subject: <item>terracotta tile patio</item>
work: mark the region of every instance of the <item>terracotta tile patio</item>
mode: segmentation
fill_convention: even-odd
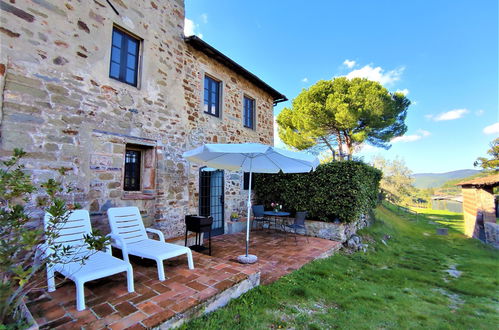
[[[55,292],[45,292],[28,302],[28,306],[41,329],[73,329],[77,328],[96,329],[106,328],[113,329],[123,329],[127,328],[140,329],[163,325],[169,326],[181,323],[183,318],[196,317],[204,311],[214,310],[229,299],[237,296],[261,283],[267,284],[315,259],[331,255],[341,247],[341,243],[310,237],[308,244],[304,237],[298,237],[297,242],[291,234],[287,238],[282,234],[268,233],[264,231],[252,231],[250,253],[258,255],[259,261],[252,265],[243,265],[234,262],[237,255],[244,253],[244,233],[214,237],[212,241],[213,257],[194,252],[195,270],[188,270],[185,256],[165,261],[166,281],[160,282],[157,278],[156,264],[147,260],[132,259],[135,279],[135,292],[127,293],[125,276],[120,274],[85,284],[86,310],[78,312],[75,307],[75,288],[73,282],[67,281],[60,285]]]
[[[264,230],[256,230],[251,232],[250,246],[249,253],[257,255],[259,259],[257,263],[250,267],[256,267],[261,273],[261,284],[268,284],[293,271],[300,268],[305,264],[313,260],[329,256],[341,248],[341,243],[324,239],[309,237],[307,242],[306,237],[298,235],[290,234]],[[237,263],[236,258],[237,256],[245,253],[245,232],[214,237],[212,241],[213,247],[212,255],[221,259]],[[237,264],[244,269],[248,268],[248,265],[243,265]]]

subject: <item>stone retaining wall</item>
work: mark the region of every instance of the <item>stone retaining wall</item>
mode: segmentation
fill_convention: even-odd
[[[340,242],[344,243],[359,230],[370,225],[372,221],[367,215],[362,215],[357,221],[350,223],[335,223],[312,220],[306,220],[305,224],[307,229],[308,236],[316,237]],[[241,221],[240,223],[233,223],[231,227],[232,231],[228,233],[233,233],[245,230],[245,221]],[[285,218],[281,219],[278,219],[278,230],[282,230],[279,225],[282,221],[284,225],[288,225],[294,223],[294,218]],[[300,230],[296,234],[304,235],[304,231]],[[286,228],[286,232],[293,232],[293,229]]]
[[[485,240],[487,244],[491,245],[496,248],[499,249],[499,224],[491,222],[485,222],[484,226],[485,228]]]
[[[190,320],[212,312],[219,308],[223,307],[229,303],[233,299],[237,298],[252,289],[260,285],[260,271],[250,275],[245,279],[231,287],[210,298],[206,301],[189,309],[182,313],[177,314],[170,319],[157,326],[156,329],[167,329],[176,328],[189,321]]]
[[[309,236],[317,237],[330,240],[339,241],[343,243],[345,242],[354,234],[359,230],[369,225],[371,221],[366,215],[362,215],[358,220],[350,223],[335,223],[311,220],[306,220],[305,224]],[[292,224],[295,220],[292,218],[285,219],[285,224]],[[286,228],[288,232],[292,232],[293,230]],[[300,234],[303,234],[302,230],[297,232]]]

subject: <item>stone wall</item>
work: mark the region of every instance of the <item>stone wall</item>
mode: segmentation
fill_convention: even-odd
[[[485,242],[490,245],[498,249],[499,249],[499,224],[491,222],[486,222],[484,228],[485,226]]]
[[[205,142],[210,143],[240,143],[250,141],[273,145],[273,99],[268,93],[253,87],[251,83],[220,64],[203,53],[189,46],[185,53],[185,68],[186,78],[183,83],[185,102],[185,111],[187,115],[190,134],[188,142],[191,146],[197,146]],[[239,173],[225,171],[225,214],[226,224],[232,212],[236,212],[242,215],[246,215],[247,192],[239,189],[243,182],[243,176]],[[201,111],[203,99],[203,84],[205,73],[222,82],[222,91],[223,101],[221,107],[221,117],[216,117],[206,114]],[[256,115],[255,129],[243,127],[243,99],[245,95],[254,98]],[[195,212],[198,207],[199,194],[198,187],[199,167],[191,164],[189,187],[189,195],[194,197],[191,206],[191,212]]]
[[[496,219],[495,214],[495,197],[491,188],[462,187],[463,197],[463,201],[464,231],[466,236],[471,237],[478,238],[479,234],[479,227],[477,224],[478,216],[483,217],[484,223],[491,222],[495,223]]]
[[[183,152],[207,142],[273,142],[273,101],[271,96],[210,58],[186,45],[183,39],[184,5],[182,0],[144,1],[113,1],[118,14],[103,0],[58,2],[45,0],[8,2],[0,0],[0,34],[2,39],[0,61],[0,124],[1,132],[0,157],[8,157],[14,148],[22,148],[29,153],[24,162],[37,181],[57,177],[57,169],[63,167],[69,170],[65,181],[76,187],[75,193],[69,197],[91,211],[95,225],[107,232],[105,212],[109,207],[135,205],[140,208],[147,225],[153,225],[164,231],[167,238],[184,234],[183,214],[198,212],[198,167],[192,166],[181,157]],[[138,88],[109,78],[112,26],[119,26],[142,39]],[[127,144],[141,147],[145,154],[141,192],[123,192],[124,152]],[[221,119],[202,113],[201,99],[205,71],[223,81],[223,104]],[[225,173],[226,220],[233,211],[244,214],[245,191],[241,191],[242,177],[239,173]],[[257,106],[257,130],[244,129],[242,123],[242,97],[245,93],[255,98]]]
[[[372,221],[367,215],[362,215],[358,220],[350,223],[339,223],[310,220],[306,220],[305,225],[307,229],[307,236],[317,237],[330,240],[337,241],[344,243],[359,230],[368,226],[369,226]],[[278,224],[288,225],[294,223],[294,218],[285,218],[281,219],[278,219]],[[287,232],[294,232],[294,230],[286,227],[284,227]],[[305,235],[303,230],[298,230],[297,234]],[[278,226],[279,231],[283,229]],[[244,231],[246,229],[242,226]]]

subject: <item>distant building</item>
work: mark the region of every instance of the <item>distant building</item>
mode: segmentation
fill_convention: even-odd
[[[463,199],[465,230],[465,235],[483,240],[491,244],[495,245],[499,244],[499,227],[496,223],[497,209],[497,203],[496,196],[494,196],[493,189],[499,186],[499,174],[489,176],[461,182],[457,184],[462,187]]]

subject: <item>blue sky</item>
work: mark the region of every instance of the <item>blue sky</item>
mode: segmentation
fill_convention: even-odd
[[[497,0],[465,1],[348,1],[318,0],[312,1],[292,0],[280,1],[186,0],[186,33],[197,35],[256,75],[292,100],[303,89],[322,79],[330,79],[336,76],[360,76],[379,81],[391,91],[408,91],[407,97],[414,103],[409,108],[407,121],[408,131],[405,136],[394,141],[391,149],[386,151],[367,147],[359,153],[367,160],[378,154],[390,159],[401,157],[414,173],[429,172],[442,172],[473,167],[474,160],[479,156],[484,156],[492,140],[499,135],[498,80],[498,4]],[[289,101],[275,106],[274,113],[278,114],[283,108],[292,105]]]

